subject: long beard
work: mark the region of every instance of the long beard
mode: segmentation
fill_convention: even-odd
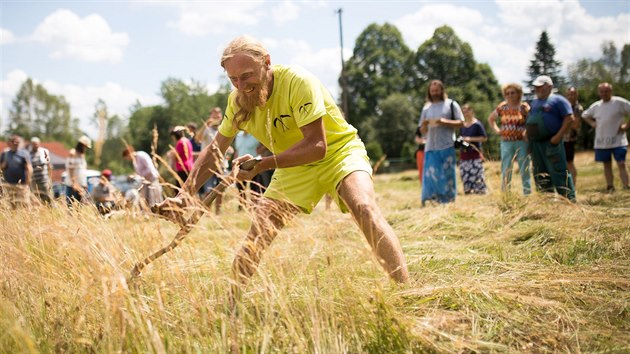
[[[261,76],[259,82],[252,93],[246,94],[240,91],[237,92],[236,101],[240,108],[248,112],[252,112],[257,106],[263,107],[266,103],[269,91],[268,86],[268,70],[261,70]]]
[[[245,94],[238,90],[235,99],[237,104],[240,109],[236,114],[235,120],[234,122],[237,128],[243,123],[249,120],[250,115],[256,107],[262,107],[266,104],[269,91],[268,84],[269,80],[267,76],[267,71],[265,70],[262,74],[260,82],[251,94]]]

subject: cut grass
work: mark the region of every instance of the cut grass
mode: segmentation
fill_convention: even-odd
[[[237,212],[236,192],[229,191],[223,215],[208,214],[182,245],[148,266],[139,282],[129,285],[125,279],[136,262],[169,242],[178,229],[162,219],[127,216],[105,220],[89,208],[67,209],[62,205],[55,209],[9,210],[4,206],[0,215],[0,339],[0,353],[37,352],[185,352],[228,352],[236,347],[245,352],[368,352],[372,353],[533,352],[626,352],[630,350],[630,277],[630,192],[619,190],[611,195],[602,193],[603,174],[590,153],[580,153],[576,161],[580,172],[577,204],[549,195],[521,196],[519,181],[515,180],[511,193],[499,193],[498,162],[487,162],[489,196],[458,196],[456,203],[420,208],[416,171],[375,176],[378,202],[401,240],[411,274],[410,283],[402,285],[389,282],[351,218],[319,205],[312,215],[297,217],[276,239],[238,305],[240,317],[237,326],[227,308],[232,259],[248,226],[249,215]]]

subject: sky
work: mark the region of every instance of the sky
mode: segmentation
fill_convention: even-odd
[[[527,78],[526,71],[542,31],[546,29],[556,50],[556,59],[563,63],[563,69],[582,58],[600,58],[602,41],[612,41],[619,49],[630,42],[630,0],[526,0],[504,1],[479,0],[433,1],[370,0],[358,1],[289,0],[267,1],[187,1],[122,1],[112,0],[58,1],[0,0],[0,129],[4,132],[8,123],[8,112],[20,86],[29,77],[43,86],[50,94],[63,95],[70,104],[72,116],[80,119],[80,128],[94,139],[97,129],[92,119],[98,98],[105,100],[110,114],[128,118],[131,106],[137,102],[147,106],[163,103],[159,91],[162,82],[169,78],[200,82],[213,94],[226,79],[218,61],[225,45],[236,36],[248,34],[260,39],[270,51],[272,63],[299,65],[314,73],[337,98],[340,90],[337,83],[341,68],[341,28],[344,60],[350,58],[356,39],[368,25],[390,23],[399,29],[407,46],[414,51],[431,36],[436,28],[446,24],[454,29],[457,36],[471,45],[476,62],[489,64],[499,83],[522,82]],[[206,117],[190,117],[191,121],[201,121]],[[341,25],[337,9],[341,9]]]

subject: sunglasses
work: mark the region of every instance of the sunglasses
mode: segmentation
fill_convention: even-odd
[[[503,94],[506,96],[515,95],[517,95],[517,92],[515,91],[507,91]]]

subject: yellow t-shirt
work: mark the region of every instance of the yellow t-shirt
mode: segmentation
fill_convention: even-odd
[[[278,65],[274,65],[274,82],[272,94],[264,107],[257,107],[248,121],[239,128],[248,132],[275,154],[285,151],[303,138],[300,128],[322,117],[328,146],[326,158],[337,151],[347,143],[356,138],[357,130],[346,122],[331,95],[319,80],[302,68]],[[235,102],[236,91],[230,94],[224,118],[219,128],[219,132],[226,137],[234,137],[239,131],[233,127],[232,122],[235,114],[239,109]]]

